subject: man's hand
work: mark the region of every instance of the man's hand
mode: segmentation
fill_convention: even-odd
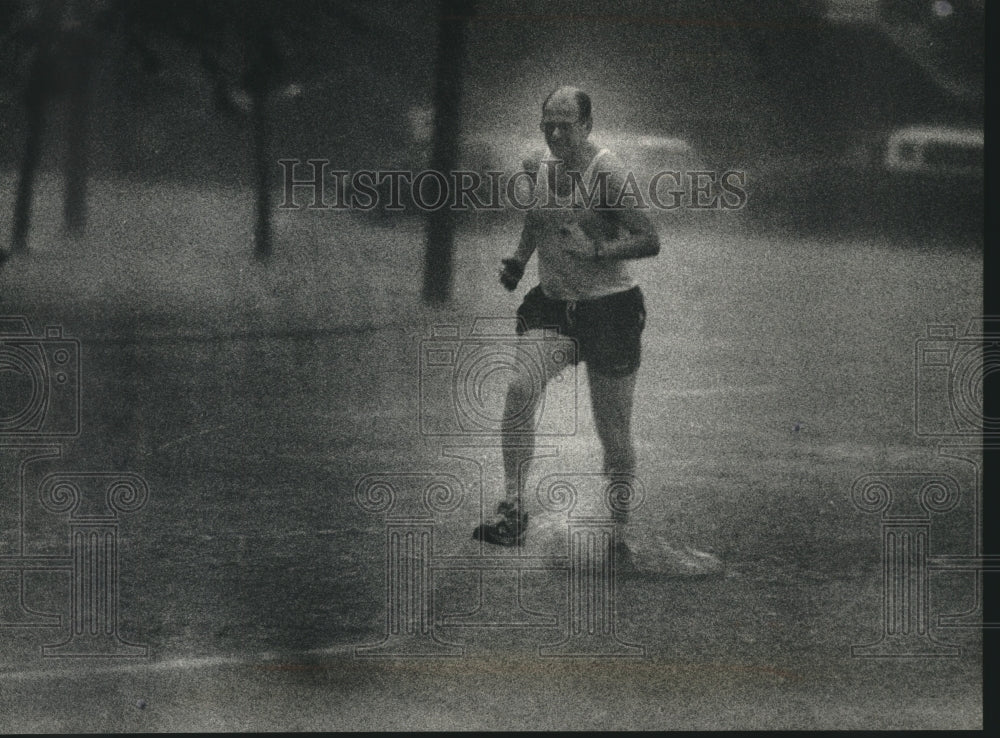
[[[615,221],[600,213],[588,210],[584,210],[577,213],[560,228],[560,233],[563,237],[562,248],[572,254],[581,258],[596,259],[606,243],[616,238],[618,234],[618,227]]]
[[[500,283],[509,291],[513,291],[517,286],[524,273],[524,267],[517,259],[511,258],[505,258],[501,260],[502,266],[499,275]]]

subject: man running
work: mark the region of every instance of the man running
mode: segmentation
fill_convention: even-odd
[[[592,129],[591,100],[585,92],[573,87],[559,87],[543,101],[541,127],[551,156],[540,161],[535,179],[536,206],[529,210],[515,255],[502,261],[500,281],[509,290],[515,289],[532,254],[537,250],[540,283],[528,292],[517,311],[519,336],[537,342],[545,335],[542,328],[557,326],[561,336],[566,336],[564,353],[586,363],[595,427],[604,450],[603,472],[610,477],[634,473],[635,455],[630,428],[636,372],[640,364],[640,337],[646,318],[642,292],[630,274],[627,261],[657,255],[661,247],[654,226],[623,189],[627,170],[607,149],[600,149],[588,139]],[[475,528],[474,538],[502,546],[521,545],[528,521],[523,494],[533,436],[525,433],[524,418],[531,424],[540,396],[530,376],[517,376],[508,387],[502,433],[506,495],[498,507],[498,518]],[[545,381],[554,378],[565,365],[554,360],[558,350],[546,352]],[[582,204],[575,195],[591,194],[600,177],[607,177],[604,196]],[[616,538],[622,548],[627,511],[615,514]],[[595,203],[610,206],[594,210]]]

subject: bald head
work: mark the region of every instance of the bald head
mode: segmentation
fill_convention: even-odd
[[[582,122],[590,122],[592,114],[591,100],[588,94],[579,88],[568,86],[562,86],[552,91],[543,102],[542,107],[543,116],[547,110],[564,113],[570,110],[574,110],[578,120]]]
[[[543,103],[540,126],[551,154],[568,165],[586,167],[583,163],[593,156],[593,146],[587,140],[592,128],[590,97],[584,92],[574,87],[560,87],[552,92]]]

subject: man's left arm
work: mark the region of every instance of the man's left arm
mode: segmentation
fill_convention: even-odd
[[[620,232],[616,238],[606,240],[600,236],[595,241],[595,260],[626,259],[635,259],[656,256],[660,250],[659,236],[651,221],[642,211],[630,207],[614,212],[618,220]]]
[[[638,198],[625,189],[627,175],[624,166],[616,166],[608,178],[607,196],[597,209],[591,210],[581,225],[585,233],[594,243],[594,260],[635,259],[656,256],[660,250],[659,236],[652,222],[639,206]],[[600,218],[611,222],[617,235],[613,239],[606,236],[607,229],[601,227]]]

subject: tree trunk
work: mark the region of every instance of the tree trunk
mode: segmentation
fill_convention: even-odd
[[[447,176],[458,165],[461,131],[461,103],[463,71],[465,53],[464,30],[475,4],[470,0],[442,0],[439,9],[439,32],[435,79],[434,107],[435,111],[430,168]],[[454,216],[447,204],[429,213],[427,223],[423,297],[426,302],[441,303],[450,299],[452,284],[452,260],[454,244]]]
[[[45,111],[49,93],[48,81],[49,77],[47,68],[49,61],[44,50],[39,50],[38,55],[33,63],[26,94],[27,130],[24,152],[20,165],[11,244],[11,253],[26,253],[28,249],[28,236],[30,225],[34,182],[40,160],[45,121]]]
[[[269,125],[266,94],[265,90],[259,89],[252,92],[251,120],[256,191],[255,253],[257,259],[264,260],[272,255],[271,204],[271,173],[269,155]]]
[[[255,17],[249,27],[245,27],[246,39],[252,50],[249,64],[245,69],[243,81],[251,100],[250,118],[252,142],[252,153],[256,192],[255,255],[258,260],[265,260],[271,256],[273,249],[271,220],[272,216],[271,194],[272,164],[270,153],[271,134],[269,96],[281,71],[284,59],[275,34],[275,18],[264,3],[256,7]]]

